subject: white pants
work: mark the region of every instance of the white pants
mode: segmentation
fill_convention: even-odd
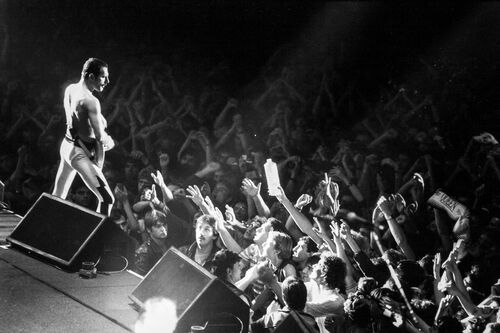
[[[105,178],[101,169],[94,163],[90,159],[82,148],[75,146],[73,142],[63,139],[60,148],[60,156],[61,158],[55,181],[54,189],[52,194],[65,199],[69,191],[77,171],[86,185],[96,196],[99,203],[97,211],[109,216],[114,200],[114,196]]]

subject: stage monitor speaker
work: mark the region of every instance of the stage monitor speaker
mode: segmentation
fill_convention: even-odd
[[[101,249],[102,240],[97,241],[96,233],[104,223],[105,216],[50,194],[43,193],[22,219],[7,239],[11,244],[35,254],[36,258],[48,260],[63,268],[72,270],[80,268],[81,261],[98,259]]]
[[[312,333],[319,332],[319,330],[312,327],[306,322],[294,311],[290,311],[289,315],[275,328],[274,333]]]
[[[153,297],[163,297],[173,300],[177,307],[178,323],[175,332],[180,333],[189,332],[191,326],[204,326],[208,322],[205,332],[216,331],[220,333],[233,333],[248,332],[249,316],[249,306],[223,282],[175,248],[171,247],[150,271],[133,291],[129,297],[137,304],[142,307],[146,300]]]

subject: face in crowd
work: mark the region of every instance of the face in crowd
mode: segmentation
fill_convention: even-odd
[[[216,234],[213,226],[205,220],[204,221],[203,217],[197,220],[195,232],[196,232],[196,242],[199,248],[200,247],[204,247],[209,246],[211,242],[212,244],[217,238],[217,234]]]

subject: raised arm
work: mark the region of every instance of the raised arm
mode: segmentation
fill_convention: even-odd
[[[218,232],[224,245],[225,245],[227,249],[235,253],[239,253],[243,250],[241,247],[234,239],[230,234],[225,225],[224,217],[218,208],[215,208],[215,213],[212,215],[214,216],[216,220],[216,224],[215,224],[217,232]]]
[[[257,210],[257,214],[260,216],[268,217],[271,215],[270,210],[266,203],[264,201],[260,193],[261,183],[258,183],[258,185],[255,185],[252,180],[246,178],[243,179],[241,188],[243,192],[246,196],[251,198]]]
[[[281,203],[292,217],[295,222],[301,231],[310,237],[316,244],[320,245],[324,242],[319,235],[313,230],[313,226],[309,219],[297,209],[287,197],[280,185],[278,188],[280,193],[280,194],[276,196],[277,200]]]
[[[415,260],[415,256],[413,251],[409,245],[405,233],[401,227],[391,215],[391,211],[389,205],[389,203],[385,197],[381,196],[378,201],[377,205],[381,210],[389,226],[389,228],[397,244],[400,248],[407,259]]]

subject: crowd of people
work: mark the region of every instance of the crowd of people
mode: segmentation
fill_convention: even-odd
[[[293,66],[263,73],[260,80],[237,99],[227,94],[222,85],[212,83],[228,69],[221,65],[195,80],[183,80],[183,68],[176,68],[157,60],[130,76],[133,63],[114,74],[112,63],[109,69],[110,89],[98,97],[115,147],[107,152],[101,171],[115,198],[108,218],[118,225],[128,241],[114,249],[127,256],[131,269],[144,276],[171,246],[179,248],[189,257],[224,281],[250,307],[252,332],[271,332],[292,312],[313,332],[500,332],[498,305],[500,274],[498,240],[500,234],[499,145],[493,132],[454,133],[457,115],[446,109],[447,90],[436,81],[408,82],[406,88],[389,86],[380,88],[380,98],[375,105],[363,101],[368,112],[346,129],[334,123],[352,110],[354,101],[363,100],[350,89],[335,91],[340,85],[339,73],[321,73],[315,93],[295,79]],[[42,192],[53,193],[59,158],[59,147],[66,125],[62,100],[55,91],[32,86],[8,76],[1,79],[1,127],[0,179],[4,184],[4,200],[11,210],[24,215]],[[95,211],[100,201],[78,175],[65,198]],[[264,168],[267,158],[278,164],[280,183],[277,194],[269,195]],[[426,95],[412,92],[411,84],[427,86]]]

